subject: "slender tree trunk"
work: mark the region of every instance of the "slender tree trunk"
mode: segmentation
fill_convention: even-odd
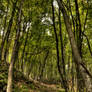
[[[76,29],[77,27],[76,31],[78,31],[77,34],[78,35],[77,38],[77,43],[79,51],[80,56],[82,57],[82,34],[81,23],[79,9],[77,0],[75,0],[76,14],[76,24],[77,22]],[[77,77],[77,82],[78,84],[77,85],[79,92],[84,92],[85,84],[85,82],[84,82],[82,74],[80,72],[79,67],[80,66],[76,65]]]
[[[13,75],[13,71],[14,65],[16,58],[16,54],[18,53],[16,53],[18,49],[19,41],[20,33],[20,29],[21,25],[20,27],[21,23],[21,12],[23,1],[21,1],[20,5],[19,9],[20,7],[19,11],[18,20],[18,26],[15,40],[13,49],[11,58],[11,62],[9,67],[8,78],[7,91],[8,92],[12,92],[12,85]]]
[[[46,63],[49,53],[49,52],[48,50],[44,59],[41,71],[40,78],[41,79],[42,79],[44,70],[45,68]]]
[[[88,92],[92,92],[92,83],[91,85],[92,76],[89,72],[85,66],[82,62],[82,59],[80,55],[75,41],[73,32],[72,31],[72,26],[69,20],[69,16],[67,14],[64,6],[62,2],[63,1],[57,0],[59,6],[63,14],[64,20],[66,26],[66,30],[67,30],[71,45],[74,57],[75,61],[75,62],[79,67],[80,73],[82,74],[86,87],[88,91]]]
[[[68,87],[66,75],[65,66],[64,53],[64,48],[63,43],[62,30],[61,17],[61,16],[60,12],[61,14],[60,9],[59,7],[59,25],[60,33],[59,31],[60,36],[61,48],[61,57],[62,69],[62,74],[64,75],[62,75],[64,79],[64,85],[66,85],[67,90],[68,88]]]
[[[81,22],[80,17],[78,4],[77,0],[75,0],[76,13],[76,20],[77,26],[76,27],[77,29],[75,30],[79,33],[76,35],[78,35],[77,39],[77,43],[80,56],[82,57],[82,35]]]
[[[26,36],[24,46],[21,59],[21,67],[23,73],[23,62],[25,51],[26,46],[28,37],[28,33],[27,31]]]
[[[63,75],[60,68],[60,65],[59,60],[60,62],[59,53],[59,49],[58,42],[58,38],[55,25],[55,19],[54,10],[53,1],[52,4],[52,8],[53,20],[53,25],[55,36],[56,41],[56,45],[57,57],[57,64],[59,73],[63,83],[63,87],[65,88],[65,92],[68,92],[68,89],[66,83],[65,85],[66,82],[63,77]]]
[[[14,15],[16,10],[15,11],[16,8],[17,0],[16,0],[13,5],[13,8],[10,20],[9,19],[9,24],[7,30],[7,31],[1,43],[0,52],[0,60],[2,60],[2,55],[5,42],[6,40],[8,42],[9,37],[11,30],[11,29],[13,22]]]

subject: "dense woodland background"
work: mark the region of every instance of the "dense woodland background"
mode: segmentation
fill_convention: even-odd
[[[55,92],[92,92],[92,23],[92,0],[0,0],[0,68],[0,92],[39,92],[37,91],[29,91],[27,87],[26,89],[28,90],[23,91],[24,88],[19,89],[17,85],[19,81],[20,81],[21,85],[26,81],[31,80],[28,85],[32,85],[31,86],[30,88],[35,90],[34,88],[34,84],[32,84],[32,81],[37,81],[37,82],[51,85],[53,84],[60,86],[61,90],[56,90]],[[48,91],[44,90],[46,91],[38,91],[41,92],[53,92],[55,91]],[[39,85],[41,84],[37,84],[35,85]]]

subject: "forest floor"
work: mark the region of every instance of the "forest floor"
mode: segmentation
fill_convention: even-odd
[[[30,80],[25,77],[21,72],[17,71],[14,69],[14,73],[13,88],[13,92],[64,92],[63,88],[62,90],[60,86],[61,85],[51,84],[45,84],[41,82],[30,79]],[[3,63],[1,64],[0,62],[0,92],[6,92],[7,83],[8,73],[8,66],[7,66]]]
[[[37,82],[27,83],[24,81],[19,81],[21,82],[17,82],[17,85],[21,90],[22,88],[21,92],[64,92],[64,90],[59,87],[61,86],[54,84],[46,84],[39,82],[35,81]],[[22,91],[23,90],[25,91]]]

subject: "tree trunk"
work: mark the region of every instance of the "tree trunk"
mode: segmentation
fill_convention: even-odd
[[[15,63],[17,51],[19,46],[18,47],[19,43],[20,31],[20,29],[21,25],[20,27],[21,19],[21,12],[23,1],[21,1],[19,10],[18,21],[18,26],[15,40],[13,49],[11,58],[11,62],[9,67],[8,78],[7,91],[8,92],[12,92],[12,87],[13,73],[14,63]]]
[[[16,8],[17,0],[16,0],[13,5],[13,8],[10,20],[9,19],[9,24],[7,30],[7,31],[1,43],[0,52],[0,60],[2,60],[2,55],[5,42],[5,41],[8,42],[10,33],[11,31],[11,29],[13,22],[14,15],[16,10],[15,11]]]
[[[67,89],[68,87],[66,75],[65,66],[64,53],[63,38],[62,35],[62,27],[61,20],[61,16],[60,12],[61,14],[60,9],[59,7],[59,27],[60,33],[59,31],[61,45],[61,57],[62,69],[62,74],[64,75],[62,75],[64,79],[64,86],[65,84]]]
[[[21,69],[23,73],[23,62],[25,51],[28,38],[28,32],[27,30],[25,41],[22,53],[21,60]]]
[[[76,13],[76,26],[77,38],[77,43],[80,56],[82,57],[82,35],[81,22],[80,17],[78,4],[77,0],[75,0]]]
[[[41,71],[40,78],[41,79],[42,79],[44,70],[45,68],[46,62],[49,54],[49,50],[48,52],[47,50],[46,55],[44,59]]]
[[[65,92],[68,92],[68,88],[66,84],[66,81],[65,81],[62,73],[60,67],[60,65],[59,60],[60,62],[59,53],[59,49],[58,42],[58,38],[55,25],[55,19],[54,10],[53,1],[52,3],[52,8],[53,20],[52,18],[53,22],[53,26],[55,35],[56,42],[56,46],[57,56],[57,65],[60,76],[62,80],[63,86],[65,88]]]

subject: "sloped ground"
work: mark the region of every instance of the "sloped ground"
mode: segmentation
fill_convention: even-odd
[[[57,86],[59,85],[53,85],[55,84],[52,85],[41,83],[37,81],[31,80],[26,79],[21,72],[14,70],[14,75],[13,88],[13,92],[64,92],[64,90],[59,88],[61,87]],[[4,63],[0,63],[0,92],[6,92],[7,83],[8,73],[8,66]]]

